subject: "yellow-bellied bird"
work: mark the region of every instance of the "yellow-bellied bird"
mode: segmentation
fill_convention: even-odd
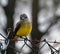
[[[26,37],[31,33],[32,29],[32,24],[29,20],[26,14],[21,14],[20,16],[20,20],[22,20],[18,22],[15,29],[13,37],[13,39],[17,40],[19,37]]]

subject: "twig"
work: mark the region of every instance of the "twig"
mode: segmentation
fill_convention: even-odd
[[[30,47],[27,43],[27,37],[26,39],[25,37],[24,42],[29,48],[33,50],[32,47]]]
[[[57,42],[56,40],[54,41],[46,41],[50,43],[55,43],[60,44],[60,42]],[[45,42],[43,39],[41,42]]]
[[[59,51],[57,50],[46,41],[46,39],[43,40],[47,43],[51,50],[53,49],[57,52]]]
[[[45,42],[39,49],[42,49],[46,44]]]
[[[0,34],[3,38],[7,39],[5,36],[0,33]]]
[[[20,53],[21,53],[22,50],[25,45],[29,46],[28,47],[34,51],[36,50],[34,49],[32,49],[32,47],[27,44],[27,40],[28,41],[34,46],[36,45],[30,40],[26,37],[27,38],[21,38],[24,40],[15,40],[18,41],[24,41],[24,43],[19,52],[16,48],[15,48],[9,45],[9,47],[13,48],[15,50]],[[51,53],[54,53],[53,49],[56,51],[54,52],[58,52],[58,50],[57,50],[52,46],[48,43],[55,43],[60,44],[60,42],[54,41],[46,41],[46,39],[45,39],[42,41],[39,42],[45,42],[42,46],[42,47],[38,49],[42,49],[45,45],[47,43],[51,51]],[[3,35],[0,33],[0,35],[4,38],[6,39],[0,39],[1,40],[3,41],[10,40],[8,39]],[[12,41],[15,39],[10,39]]]

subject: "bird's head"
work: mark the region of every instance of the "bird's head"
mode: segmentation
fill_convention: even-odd
[[[28,18],[26,14],[21,14],[20,16],[20,20],[27,20]]]

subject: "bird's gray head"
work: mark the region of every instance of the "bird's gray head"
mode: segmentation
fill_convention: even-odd
[[[20,16],[20,20],[23,20],[28,19],[28,18],[26,14],[21,14]]]

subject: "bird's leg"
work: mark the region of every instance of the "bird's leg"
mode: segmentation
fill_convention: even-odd
[[[27,37],[24,38],[27,42],[28,38]]]
[[[21,35],[20,38],[23,38]]]
[[[21,36],[19,37],[25,40],[28,40],[28,38],[23,36]]]

